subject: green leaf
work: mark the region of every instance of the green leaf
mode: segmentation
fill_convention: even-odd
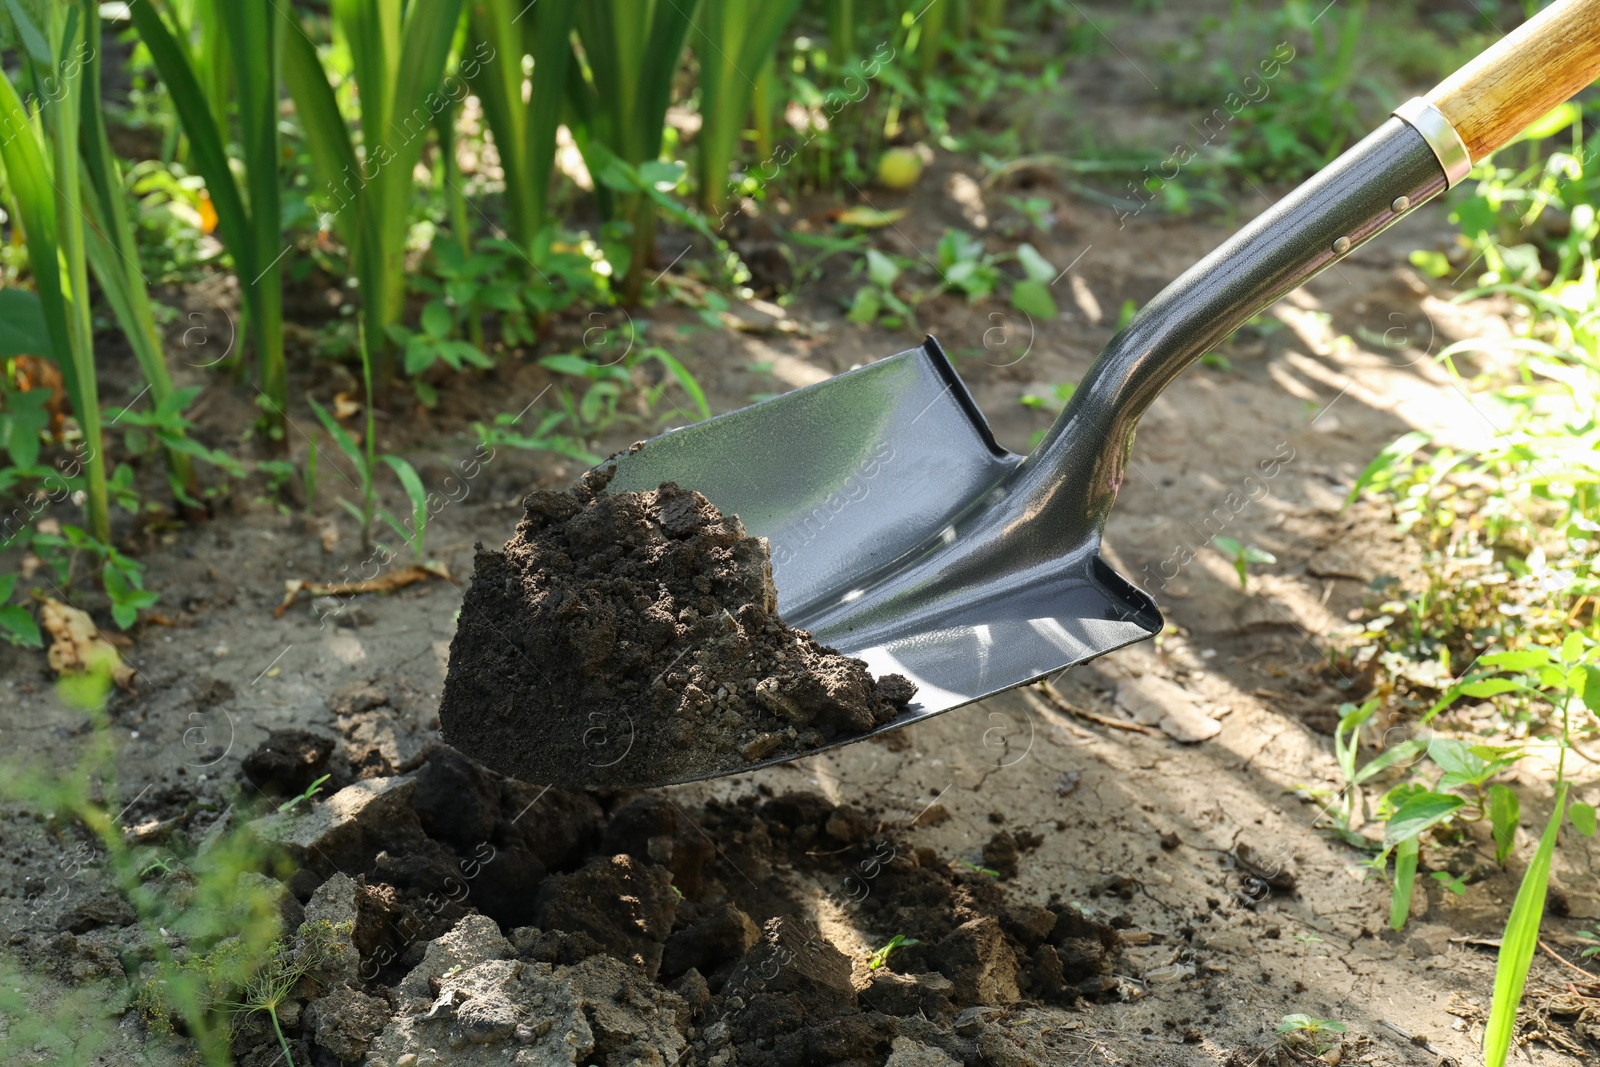
[[[42,635],[36,622],[29,611],[24,607],[19,605],[0,605],[0,631],[6,632],[13,643],[30,648],[42,647]]]
[[[880,291],[871,286],[862,286],[857,290],[847,315],[847,320],[860,325],[871,325],[876,319],[881,308]]]
[[[429,369],[440,355],[435,347],[419,336],[413,336],[406,344],[404,351],[404,371],[409,375],[417,375]]]
[[[1586,677],[1582,691],[1582,699],[1586,706],[1597,715],[1600,715],[1600,666],[1590,665],[1585,667]]]
[[[1352,784],[1361,784],[1392,765],[1409,759],[1426,747],[1426,742],[1420,739],[1408,739],[1389,748],[1362,767],[1352,780]]]
[[[1547,891],[1550,869],[1560,824],[1565,813],[1568,785],[1564,782],[1558,786],[1552,815],[1533,858],[1525,872],[1502,939],[1497,961],[1493,998],[1484,1038],[1485,1067],[1504,1067],[1516,1030],[1516,1018],[1532,957],[1536,948]]]
[[[1480,657],[1478,662],[1485,666],[1507,671],[1528,671],[1549,664],[1551,660],[1550,652],[1543,648],[1530,648],[1532,649],[1487,654]]]
[[[579,356],[568,353],[560,353],[554,355],[543,357],[539,360],[540,365],[557,373],[581,377],[590,377],[595,368],[594,364]]]
[[[1595,837],[1597,829],[1597,816],[1595,807],[1585,802],[1575,802],[1569,810],[1568,814],[1575,828],[1586,837]]]
[[[1058,308],[1048,286],[1044,283],[1030,278],[1016,283],[1013,287],[1011,297],[1012,305],[1033,318],[1052,321],[1057,317]]]
[[[1561,660],[1564,665],[1573,665],[1578,663],[1583,659],[1585,641],[1581,632],[1575,630],[1567,634],[1563,642],[1561,650]]]
[[[1421,833],[1447,818],[1465,804],[1465,800],[1458,796],[1430,791],[1423,791],[1405,800],[1387,822],[1383,842],[1386,849],[1406,840],[1417,838]]]
[[[1514,846],[1515,834],[1520,818],[1520,802],[1516,793],[1504,784],[1495,783],[1488,788],[1489,811],[1497,863],[1503,867]]]
[[[453,318],[447,306],[440,299],[428,302],[421,315],[421,325],[424,332],[433,340],[444,340],[449,334],[453,326]]]
[[[1397,931],[1403,928],[1408,917],[1419,854],[1419,841],[1413,836],[1400,841],[1396,850],[1395,880],[1392,888],[1390,918],[1390,926]]]
[[[53,352],[43,310],[38,293],[18,288],[0,289],[0,359],[26,354],[49,358]]]
[[[901,273],[901,268],[888,256],[876,249],[868,248],[866,252],[867,271],[869,279],[876,285],[885,289],[890,288]]]
[[[1056,269],[1031,243],[1022,243],[1017,250],[1018,260],[1028,280],[1048,286],[1059,275]]]
[[[1381,474],[1387,471],[1431,441],[1431,435],[1420,431],[1413,431],[1404,435],[1382,450],[1363,471],[1352,487],[1344,503],[1346,507],[1356,499],[1362,491]]]

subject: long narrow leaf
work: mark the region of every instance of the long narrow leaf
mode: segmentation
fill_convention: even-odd
[[[1537,946],[1552,860],[1559,829],[1565,814],[1568,785],[1564,782],[1557,788],[1553,812],[1533,858],[1525,872],[1503,936],[1497,962],[1493,997],[1484,1039],[1485,1067],[1504,1067],[1516,1030],[1516,1019],[1532,957]]]

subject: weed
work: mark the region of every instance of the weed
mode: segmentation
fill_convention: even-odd
[[[1273,564],[1277,562],[1276,557],[1268,551],[1255,546],[1242,543],[1235,539],[1222,536],[1212,537],[1212,544],[1229,559],[1239,579],[1241,590],[1248,587],[1248,567],[1253,564]]]
[[[1287,1040],[1301,1038],[1312,1046],[1316,1054],[1320,1056],[1337,1042],[1324,1042],[1323,1035],[1347,1032],[1347,1025],[1336,1020],[1318,1018],[1302,1013],[1296,1013],[1283,1016],[1275,1031]]]
[[[865,326],[880,323],[891,330],[906,326],[916,330],[914,313],[911,306],[896,294],[895,285],[902,273],[902,266],[888,255],[872,247],[865,250],[865,267],[868,284],[858,287],[846,315],[849,321]]]
[[[1591,944],[1587,947],[1583,948],[1579,954],[1581,958],[1592,958],[1600,955],[1600,923],[1598,923],[1590,930],[1580,930],[1576,936]]]
[[[910,946],[920,944],[920,941],[902,934],[896,934],[882,947],[876,951],[869,957],[867,965],[869,970],[874,970],[884,967],[895,950],[903,946]]]
[[[290,812],[302,804],[321,792],[321,787],[332,775],[323,775],[314,781],[299,795],[282,802],[278,807],[278,812],[283,813]]]

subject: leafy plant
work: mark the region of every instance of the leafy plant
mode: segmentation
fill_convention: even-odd
[[[61,374],[83,437],[86,517],[92,534],[103,543],[110,540],[107,482],[99,397],[94,365],[79,143],[83,93],[83,57],[91,47],[83,4],[47,4],[38,26],[17,0],[7,0],[9,16],[21,43],[22,76],[42,91],[47,82],[56,90],[33,94],[42,103],[35,118],[23,104],[9,75],[0,71],[0,159],[26,242],[53,358]]]
[[[1272,564],[1277,562],[1276,557],[1268,551],[1255,546],[1245,544],[1235,539],[1222,536],[1212,537],[1212,544],[1230,560],[1239,579],[1242,590],[1248,587],[1248,567],[1253,564]]]
[[[284,7],[269,0],[225,0],[207,18],[226,42],[228,65],[224,67],[219,49],[208,49],[203,66],[208,93],[181,36],[171,29],[150,0],[133,0],[128,10],[169,92],[189,141],[191,162],[204,179],[219,233],[230,254],[245,303],[246,326],[255,347],[264,416],[272,438],[286,448],[287,384],[283,339],[281,262],[283,257],[279,169],[281,156],[278,111],[280,55],[284,41],[304,40],[297,24],[284,27]],[[228,138],[220,81],[231,69],[245,186],[241,190],[225,148]]]
[[[654,257],[657,201],[648,191],[661,178],[646,168],[660,160],[665,115],[672,98],[672,85],[694,6],[672,0],[617,0],[613,3],[580,4],[574,20],[582,46],[579,76],[568,79],[569,97],[577,122],[573,131],[591,173],[596,177],[596,192],[603,214],[626,221],[631,228],[631,245],[620,290],[624,302],[637,304]],[[613,158],[637,174],[634,178],[610,165]]]
[[[323,775],[315,780],[300,794],[281,803],[277,809],[279,813],[285,813],[293,811],[301,804],[309,800],[316,795],[321,792],[321,787],[332,775]]]
[[[1347,1032],[1347,1025],[1336,1020],[1318,1018],[1302,1013],[1284,1015],[1275,1030],[1279,1035],[1302,1037],[1311,1044],[1319,1056],[1333,1045],[1329,1042],[1324,1042],[1322,1038],[1324,1034]]]
[[[359,105],[360,153],[336,99],[333,72],[318,55],[301,18],[291,15],[283,39],[283,75],[298,112],[319,178],[334,201],[335,223],[352,252],[361,294],[361,312],[371,376],[385,386],[394,374],[389,329],[403,318],[405,291],[405,246],[412,200],[413,171],[420,160],[436,111],[448,103],[438,92],[461,12],[462,0],[404,4],[399,0],[336,0],[332,6],[333,20],[350,55]]]
[[[907,324],[915,330],[915,317],[911,306],[897,295],[894,287],[902,272],[902,268],[894,259],[874,248],[867,248],[865,252],[865,267],[868,284],[858,287],[847,314],[849,321],[862,325],[871,325],[879,322],[892,330]]]
[[[5,574],[0,576],[0,635],[12,644],[33,648],[42,648],[42,635],[36,621],[26,607],[9,603],[16,584],[17,575]]]
[[[701,0],[693,28],[699,75],[701,129],[698,140],[695,166],[700,206],[708,216],[721,216],[729,188],[730,167],[751,109],[756,84],[746,72],[764,70],[777,45],[779,37],[799,6],[799,0],[772,0],[754,5],[745,0]],[[849,11],[839,12],[837,3],[829,11],[840,34],[839,48],[851,47],[849,30],[838,26],[839,19],[849,23]]]
[[[902,934],[896,934],[882,947],[876,951],[869,957],[867,966],[869,970],[874,970],[884,967],[887,963],[891,954],[898,948],[920,944],[920,941]]]
[[[569,38],[579,0],[545,0],[531,7],[518,0],[483,0],[468,5],[470,54],[462,56],[461,70],[482,105],[505,176],[507,223],[513,241],[531,265],[536,257],[536,240],[547,224],[547,196],[555,157],[557,128],[562,116],[561,104],[574,64]],[[532,65],[526,100],[524,96],[524,62],[531,57]]]

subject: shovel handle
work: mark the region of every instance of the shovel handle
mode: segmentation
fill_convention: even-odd
[[[1532,123],[1600,76],[1600,0],[1558,0],[1442,81],[1425,98],[1451,123],[1474,164],[1502,146]]]

